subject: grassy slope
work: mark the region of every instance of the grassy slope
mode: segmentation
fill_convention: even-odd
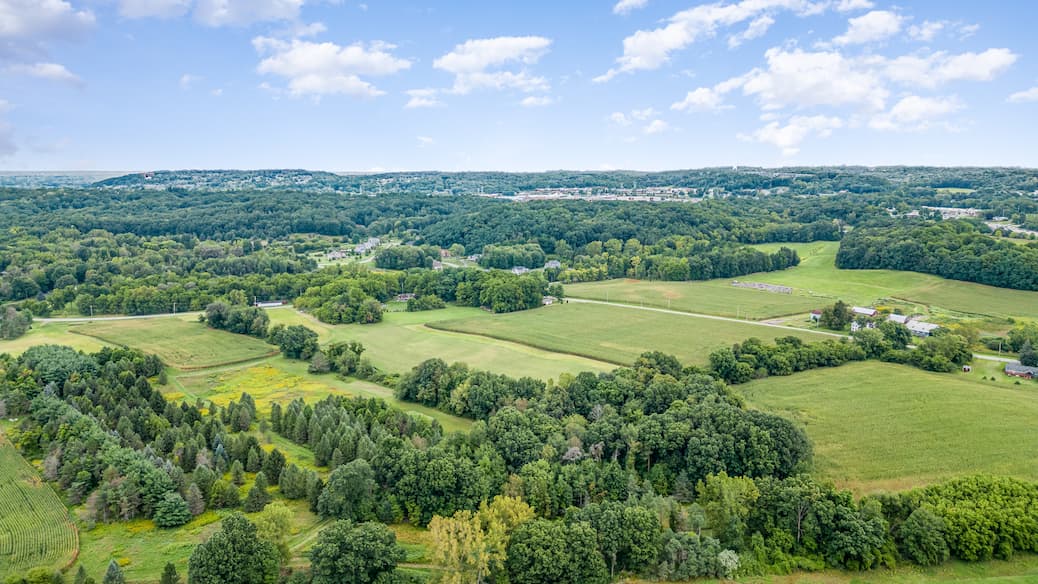
[[[78,326],[74,330],[109,343],[129,346],[159,355],[167,365],[180,369],[194,369],[211,367],[251,359],[256,359],[276,353],[276,348],[256,338],[212,329],[190,318],[160,318],[110,321],[96,321]]]
[[[383,322],[372,325],[327,325],[297,311],[283,310],[270,312],[272,323],[304,324],[321,334],[321,342],[352,340],[360,341],[368,351],[364,354],[378,367],[391,372],[405,372],[424,360],[437,357],[449,363],[460,361],[474,367],[514,376],[529,376],[542,379],[555,378],[562,372],[605,371],[614,368],[610,364],[570,355],[557,353],[509,342],[437,330],[424,326],[430,322],[463,318],[474,321],[491,321],[494,317],[481,309],[452,307],[447,309],[414,313],[390,312],[385,314]],[[532,319],[545,308],[526,312]]]
[[[77,533],[61,500],[48,484],[43,482],[36,471],[21,456],[0,429],[0,579],[40,566],[61,569],[74,558],[77,542]]]
[[[99,339],[72,333],[83,325],[64,323],[37,323],[33,324],[31,329],[23,336],[13,340],[0,340],[0,353],[9,353],[13,355],[19,355],[27,349],[33,346],[49,344],[65,345],[88,352],[94,352],[109,344]]]
[[[260,412],[266,415],[272,402],[287,403],[300,396],[311,403],[332,394],[379,398],[402,410],[437,419],[447,431],[468,430],[471,421],[419,405],[397,400],[389,388],[360,380],[343,380],[332,374],[318,376],[306,373],[306,362],[290,360],[279,356],[259,362],[209,371],[178,375],[167,387],[165,394],[170,399],[185,398],[192,401],[196,398],[211,400],[221,405],[239,397],[242,392],[247,392],[255,399]]]
[[[705,364],[711,351],[754,336],[764,339],[793,335],[810,340],[823,340],[829,337],[805,331],[796,332],[746,323],[715,320],[602,305],[570,303],[547,307],[532,311],[441,322],[434,324],[451,330],[513,340],[549,350],[583,355],[616,363],[631,364],[642,352],[658,350],[677,356],[682,362],[690,364]]]
[[[890,270],[838,270],[834,265],[838,242],[815,242],[806,244],[768,244],[755,247],[772,251],[783,245],[797,250],[801,257],[801,265],[788,270],[743,276],[740,280],[794,287],[794,294],[786,295],[732,287],[728,279],[699,282],[648,282],[624,280],[568,285],[565,289],[570,296],[664,307],[693,312],[760,319],[807,312],[838,299],[854,304],[869,305],[884,299],[893,299],[941,310],[1000,317],[1009,316],[1038,318],[1038,293],[1005,289],[945,279],[930,275]]]
[[[979,380],[990,369],[993,376],[998,365],[987,365],[969,374],[933,374],[905,366],[868,362],[751,382],[737,387],[754,407],[788,417],[803,425],[814,444],[816,472],[860,493],[909,488],[962,474],[986,472],[1038,480],[1035,454],[1038,450],[1038,433],[1034,429],[1034,420],[1038,418],[1038,384],[1024,381],[1020,386],[1000,375],[993,381]]]

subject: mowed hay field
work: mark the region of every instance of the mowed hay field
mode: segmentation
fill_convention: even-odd
[[[1024,380],[1020,385],[1002,375],[994,381],[980,381],[980,371],[967,374],[934,374],[906,366],[876,362],[866,362],[755,381],[736,387],[753,407],[786,417],[802,425],[814,445],[815,473],[862,494],[882,490],[901,490],[969,473],[994,473],[1038,481],[1038,383]]]
[[[328,325],[295,310],[279,310],[269,312],[272,324],[302,324],[318,332],[321,343],[352,340],[361,342],[366,349],[364,356],[370,359],[375,366],[389,372],[406,372],[423,361],[432,358],[439,358],[448,363],[463,362],[472,367],[517,377],[526,376],[542,379],[557,379],[560,373],[578,373],[582,371],[607,371],[615,368],[612,364],[568,354],[563,354],[508,341],[475,336],[431,328],[428,324],[446,320],[492,321],[495,316],[476,308],[451,307],[446,309],[418,312],[386,312],[382,322],[368,325]],[[532,316],[541,309],[526,312]]]
[[[50,344],[66,345],[87,352],[95,352],[110,344],[99,339],[75,333],[80,324],[55,322],[36,322],[26,334],[16,339],[10,340],[0,340],[0,353],[8,353],[14,355],[19,355],[29,348],[34,346]]]
[[[361,380],[344,380],[333,374],[315,375],[307,373],[307,362],[290,360],[280,356],[258,363],[224,368],[214,371],[187,373],[176,376],[164,390],[167,399],[193,401],[199,398],[212,401],[221,406],[238,399],[243,392],[248,393],[256,400],[258,410],[263,417],[269,414],[270,406],[275,402],[284,405],[297,398],[302,398],[312,403],[331,395],[343,395],[353,397],[376,398],[404,411],[438,420],[446,431],[467,431],[471,425],[471,421],[413,403],[398,400],[389,388]]]
[[[786,329],[751,323],[722,320],[600,304],[570,302],[521,312],[431,323],[429,325],[448,330],[509,340],[549,350],[575,354],[620,364],[632,364],[641,353],[657,350],[674,355],[685,364],[707,364],[710,351],[755,337],[770,341],[778,337],[795,336],[811,341],[819,341],[834,337],[808,331]]]
[[[852,304],[871,305],[883,298],[961,313],[1000,317],[1008,316],[1038,318],[1038,292],[1012,290],[946,279],[931,275],[893,270],[841,270],[834,267],[839,242],[815,242],[803,244],[792,243],[757,245],[758,249],[772,251],[784,246],[796,250],[802,259],[800,265],[787,270],[741,276],[737,280],[787,286],[795,289],[788,295],[731,286],[732,278],[697,282],[669,282],[618,280],[566,285],[566,293],[572,297],[653,306],[714,315],[761,319],[805,313],[840,299]]]
[[[65,506],[51,487],[42,481],[38,474],[20,455],[0,430],[0,579],[22,573],[34,567],[61,569],[74,559],[78,550],[77,532],[69,517]]]
[[[192,318],[167,317],[161,318],[97,321],[78,326],[75,331],[111,344],[127,346],[158,355],[167,365],[181,370],[198,369],[262,358],[276,354],[277,348],[257,338],[212,329]]]

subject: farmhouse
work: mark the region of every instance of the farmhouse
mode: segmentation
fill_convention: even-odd
[[[810,317],[813,322],[818,322],[820,319],[823,311],[815,309],[817,310],[812,310],[810,314]]]
[[[561,262],[557,260],[550,260],[545,263],[544,268],[547,269],[556,269],[561,268]]]
[[[398,294],[395,298],[395,302],[406,302],[416,297],[415,293],[405,293],[403,294]]]
[[[432,263],[432,269],[438,271],[443,270],[444,266],[443,263],[435,259]]]
[[[511,269],[512,274],[520,275],[528,273],[530,271],[528,267],[522,266],[516,266]]]
[[[329,252],[325,255],[328,260],[337,260],[346,258],[349,253],[345,250],[337,250]]]
[[[891,314],[888,316],[888,320],[899,324],[903,324],[907,325],[907,324],[911,319],[911,317],[906,315]]]
[[[856,314],[869,317],[873,317],[877,315],[877,310],[873,308],[867,307],[860,307],[856,306],[852,308],[852,313]]]
[[[939,325],[915,320],[909,320],[906,324],[906,326],[913,335],[924,338],[930,336],[933,332],[939,328]]]
[[[1025,366],[1018,363],[1010,363],[1006,365],[1004,370],[1006,375],[1015,377],[1019,377],[1027,379],[1033,379],[1038,376],[1038,367]]]

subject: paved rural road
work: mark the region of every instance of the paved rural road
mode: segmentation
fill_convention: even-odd
[[[690,317],[741,323],[759,326],[776,328],[800,332],[808,332],[842,338],[849,338],[845,335],[834,333],[800,328],[757,321],[682,311],[614,302],[569,297],[568,301],[578,303],[599,304],[631,309],[643,310]],[[1016,363],[1017,359],[973,353],[975,359],[1008,363]]]

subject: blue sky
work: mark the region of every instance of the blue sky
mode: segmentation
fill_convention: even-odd
[[[417,2],[328,0],[0,0],[0,170],[134,170],[184,168],[303,168],[342,171],[438,169],[442,170],[659,169],[735,165],[853,164],[1038,165],[1033,138],[1038,125],[1038,42],[1030,29],[1038,13],[1032,2],[833,0],[723,0],[712,3],[661,0],[488,2],[484,1]]]

